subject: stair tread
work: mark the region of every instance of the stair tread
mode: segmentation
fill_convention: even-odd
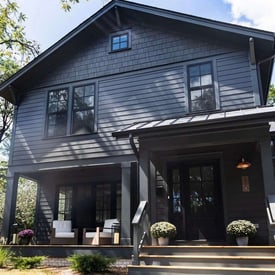
[[[246,267],[219,267],[199,266],[170,266],[160,265],[162,266],[156,265],[129,265],[126,267],[131,268],[139,268],[144,269],[148,268],[155,269],[166,269],[171,270],[175,269],[186,270],[194,269],[195,270],[212,270],[239,271],[252,271],[271,272],[269,271],[275,272],[275,268],[268,268],[270,267],[265,268],[259,267],[261,268],[253,267],[254,268]]]
[[[239,259],[258,260],[256,259],[263,260],[275,260],[275,256],[244,256],[224,255],[180,255],[169,255],[149,254],[140,254],[139,258],[166,258],[185,259],[194,259],[192,258],[199,259]]]

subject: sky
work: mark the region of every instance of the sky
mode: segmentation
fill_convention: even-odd
[[[108,0],[80,0],[80,3],[73,5],[70,12],[66,12],[61,9],[60,0],[14,0],[18,3],[20,11],[24,13],[27,17],[25,24],[25,31],[28,39],[37,41],[40,46],[41,53],[55,43],[65,35],[91,16],[109,2]],[[275,12],[275,0],[132,0],[129,1],[175,11],[188,14],[225,22],[230,23],[237,24],[260,29],[275,32],[275,22],[274,18]],[[273,74],[272,83],[275,83],[275,74]]]

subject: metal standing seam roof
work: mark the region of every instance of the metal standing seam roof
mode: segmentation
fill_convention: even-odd
[[[138,135],[144,133],[150,133],[159,131],[165,129],[165,130],[174,129],[184,128],[188,127],[195,126],[209,125],[218,123],[235,122],[247,120],[251,121],[250,122],[258,119],[265,122],[271,122],[271,124],[275,123],[275,106],[263,106],[254,108],[247,109],[243,109],[231,111],[215,112],[217,113],[205,114],[189,115],[181,117],[159,120],[135,123],[120,130],[111,134],[115,137],[126,137],[130,134],[134,135]]]

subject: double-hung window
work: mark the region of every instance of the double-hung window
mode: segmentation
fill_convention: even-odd
[[[66,135],[67,124],[68,114],[68,89],[60,89],[58,90],[50,91],[48,95],[48,111],[47,132],[47,136],[49,137]]]
[[[95,132],[95,84],[84,84],[86,85],[81,85],[70,87],[53,90],[48,93],[47,117],[46,124],[46,137],[56,137],[70,135],[89,134]]]
[[[191,112],[201,112],[215,110],[216,106],[215,99],[215,94],[213,76],[212,62],[205,62],[207,63],[202,63],[188,66],[188,72],[189,94],[189,106]]]
[[[94,107],[95,89],[94,85],[89,85],[85,86],[75,87],[73,93],[73,104],[72,127],[72,134],[85,134],[92,133],[94,128]]]

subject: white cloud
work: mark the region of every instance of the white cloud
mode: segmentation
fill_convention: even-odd
[[[231,4],[231,12],[233,19],[233,23],[257,28],[270,31],[275,32],[275,22],[274,18],[275,12],[275,1],[273,0],[222,0],[226,3]]]

